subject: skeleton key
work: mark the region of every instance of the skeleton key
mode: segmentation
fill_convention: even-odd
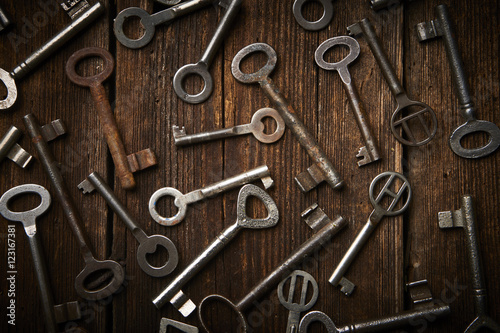
[[[12,25],[12,21],[10,20],[9,16],[6,12],[1,6],[0,9],[0,32],[9,27]]]
[[[355,119],[360,130],[366,146],[360,148],[356,157],[361,158],[358,162],[358,166],[362,166],[380,159],[375,140],[365,119],[366,118],[364,108],[359,96],[356,88],[352,82],[350,74],[348,70],[348,65],[357,59],[360,52],[360,48],[359,44],[354,38],[346,36],[338,36],[340,37],[331,38],[322,43],[317,49],[315,53],[315,60],[318,66],[326,70],[334,70],[338,72],[342,80],[344,88],[348,94],[351,106],[354,112]],[[325,53],[337,45],[345,45],[350,49],[349,53],[342,61],[335,63],[330,63],[324,60]]]
[[[150,14],[141,8],[135,7],[130,7],[123,10],[118,14],[114,21],[113,29],[116,37],[121,44],[129,48],[136,49],[146,46],[152,39],[155,33],[155,26],[165,23],[168,23],[179,17],[190,13],[196,10],[207,6],[213,3],[215,0],[190,0],[153,14]],[[143,35],[137,39],[130,38],[124,33],[123,26],[126,20],[131,17],[138,17],[145,31]]]
[[[140,244],[137,250],[137,260],[139,265],[144,272],[150,276],[155,277],[162,277],[171,273],[176,267],[178,263],[178,253],[176,247],[170,239],[162,235],[154,235],[148,236],[134,219],[124,205],[120,201],[111,189],[97,172],[93,172],[77,186],[85,193],[89,193],[96,189],[130,230]],[[168,260],[163,266],[157,267],[149,263],[146,256],[157,251],[159,247],[163,247],[168,253]]]
[[[201,103],[208,99],[213,90],[213,78],[208,70],[229,29],[231,25],[234,21],[240,9],[243,0],[229,0],[231,1],[214,34],[200,60],[195,64],[187,64],[180,68],[175,74],[173,80],[173,87],[175,92],[179,98],[188,103],[195,104]],[[204,87],[198,94],[192,95],[186,92],[184,88],[184,80],[191,75],[200,75],[204,82]]]
[[[174,141],[176,146],[182,146],[225,138],[241,135],[249,134],[252,133],[257,140],[263,143],[272,143],[278,141],[283,136],[285,129],[284,121],[276,110],[271,108],[263,108],[255,112],[253,116],[250,124],[240,125],[228,128],[195,134],[186,135],[184,127],[180,128],[175,125],[172,126]],[[277,125],[276,130],[271,134],[266,134],[263,119],[267,117],[273,118]]]
[[[314,1],[322,5],[323,9],[323,13],[321,18],[315,21],[309,21],[304,18],[302,11],[303,7],[306,2],[310,2],[311,0],[295,0],[293,6],[293,13],[296,20],[299,25],[306,30],[315,31],[320,30],[326,27],[330,22],[333,16],[334,11],[333,6],[333,0],[312,0]]]
[[[329,279],[329,282],[334,286],[341,285],[341,291],[347,296],[351,295],[355,288],[354,284],[343,276],[380,221],[385,216],[394,216],[402,214],[408,208],[411,198],[411,189],[408,180],[402,175],[395,172],[387,171],[376,176],[370,184],[369,193],[370,200],[374,208],[365,225],[353,242]],[[375,187],[379,181],[388,177],[388,179],[375,199],[374,195]],[[395,192],[390,189],[391,184],[397,179],[404,183]],[[386,195],[393,198],[388,207],[382,207],[381,202]],[[407,195],[406,200],[401,208],[394,210],[404,194]]]
[[[420,146],[426,144],[435,136],[437,129],[437,121],[435,113],[427,104],[410,100],[399,81],[395,72],[385,52],[380,43],[372,25],[369,20],[365,18],[361,21],[352,25],[347,28],[351,36],[363,34],[383,74],[398,105],[391,118],[391,129],[395,138],[403,144],[411,146]],[[425,136],[417,138],[410,127],[410,121],[416,118],[421,127],[425,132]],[[399,131],[400,126],[407,138],[404,138]],[[404,110],[408,110],[408,114],[404,116],[403,114]],[[427,115],[427,120],[423,117]],[[411,110],[413,108],[419,111]]]
[[[291,275],[282,280],[278,286],[278,297],[281,304],[290,311],[289,313],[286,333],[297,333],[299,325],[301,313],[310,309],[316,303],[319,293],[319,289],[316,280],[307,272],[300,270],[295,270]],[[297,277],[302,277],[303,280],[300,297],[300,303],[294,303],[293,300],[297,281]],[[285,283],[290,279],[290,287],[287,299],[285,299],[284,292]],[[313,289],[313,293],[310,300],[306,303],[307,292],[310,283]]]
[[[21,131],[15,126],[11,126],[7,132],[0,140],[0,163],[5,156],[14,162],[23,169],[31,162],[32,156],[18,144],[16,143],[22,135]]]
[[[467,122],[454,130],[449,140],[450,147],[454,153],[463,158],[477,158],[484,157],[494,152],[500,145],[500,130],[498,126],[492,122],[476,119],[474,103],[472,101],[470,90],[460,53],[457,43],[454,37],[455,34],[446,4],[435,7],[437,19],[430,22],[425,22],[417,24],[417,32],[419,40],[422,42],[433,38],[442,36],[445,44],[448,61],[451,69],[452,77],[456,90],[460,104],[460,113]],[[488,143],[484,146],[470,149],[464,148],[461,143],[462,138],[470,134],[478,132],[488,133],[489,139]]]
[[[68,191],[57,162],[49,148],[45,138],[42,135],[42,130],[33,114],[28,114],[22,118],[26,128],[38,153],[38,157],[44,168],[53,186],[52,186],[61,205],[74,235],[77,241],[83,258],[85,262],[85,267],[75,279],[75,289],[80,296],[88,300],[99,300],[108,297],[119,290],[124,280],[125,276],[123,267],[117,262],[110,260],[101,261],[96,259],[93,252],[90,247],[87,235],[82,227],[82,219]],[[97,289],[88,289],[90,283],[86,283],[88,277],[94,275],[99,271],[108,271],[112,273],[112,280],[106,285]]]
[[[74,83],[82,87],[89,87],[97,109],[101,124],[116,170],[117,175],[123,188],[127,190],[135,188],[136,183],[133,174],[134,169],[129,164],[129,160],[126,154],[122,139],[121,139],[113,113],[102,82],[109,78],[114,68],[114,61],[112,56],[107,50],[96,47],[89,47],[75,52],[69,59],[66,65],[66,72],[69,79]],[[96,75],[88,77],[80,76],[76,71],[76,67],[79,62],[84,59],[94,56],[98,57],[103,60],[103,71]],[[145,163],[139,167],[140,170],[147,168],[156,164],[156,158],[153,152],[149,148],[133,154],[142,159]]]
[[[284,121],[286,125],[292,132],[296,138],[308,153],[315,163],[304,172],[298,175],[295,180],[299,187],[304,193],[316,187],[320,183],[324,181],[328,182],[334,189],[340,189],[344,184],[338,172],[336,171],[324,152],[302,122],[295,114],[293,109],[276,87],[269,76],[275,67],[277,60],[277,56],[276,52],[270,45],[263,43],[257,43],[246,46],[237,53],[232,62],[231,68],[233,76],[241,83],[259,83],[268,97],[274,104]],[[241,61],[251,54],[259,52],[265,53],[268,57],[268,60],[265,66],[255,73],[247,74],[243,73],[240,68]]]
[[[7,88],[7,95],[5,99],[0,101],[0,110],[7,109],[11,107],[15,102],[17,98],[17,89],[15,80],[19,80],[29,73],[50,56],[58,49],[101,15],[105,12],[105,7],[99,1],[96,4],[87,10],[78,17],[70,24],[29,56],[20,64],[11,71],[10,73],[0,68],[0,79]]]
[[[254,185],[249,184],[242,187],[239,193],[237,203],[237,218],[235,223],[221,232],[209,246],[198,256],[153,300],[153,304],[159,309],[168,301],[173,305],[186,317],[194,311],[196,307],[194,303],[182,292],[181,288],[205,266],[209,262],[238,234],[241,229],[261,229],[273,227],[278,223],[279,217],[279,213],[276,204],[268,194],[262,189]],[[262,201],[268,213],[267,217],[261,219],[257,219],[247,216],[246,209],[247,199],[252,196]]]
[[[468,255],[468,262],[470,274],[470,279],[472,284],[475,310],[477,315],[471,324],[466,328],[465,333],[479,332],[483,328],[488,328],[497,333],[500,333],[500,325],[493,320],[488,314],[487,290],[484,278],[479,246],[475,215],[472,199],[468,194],[461,197],[461,208],[456,211],[447,211],[438,213],[439,227],[443,229],[447,228],[460,227],[464,229],[466,236],[466,243]]]
[[[165,226],[172,226],[181,222],[184,218],[189,204],[197,202],[207,198],[213,197],[223,192],[236,188],[240,186],[260,179],[266,190],[273,185],[273,181],[271,177],[267,166],[263,165],[249,171],[223,180],[197,190],[184,194],[172,187],[165,187],[154,192],[149,201],[149,211],[152,218],[158,223]],[[175,198],[174,204],[178,209],[177,214],[172,217],[163,217],[157,212],[156,207],[158,200],[165,196],[171,196]]]

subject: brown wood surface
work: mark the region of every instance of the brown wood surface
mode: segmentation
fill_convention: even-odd
[[[410,281],[427,278],[434,297],[450,304],[453,313],[441,322],[421,324],[405,329],[410,332],[462,332],[475,317],[467,263],[464,233],[459,229],[439,230],[437,220],[438,211],[459,209],[459,196],[468,193],[474,197],[491,317],[500,322],[499,248],[500,188],[498,173],[499,152],[480,160],[465,160],[453,154],[448,145],[448,136],[461,122],[442,40],[418,43],[413,25],[433,18],[437,0],[414,1],[388,10],[373,13],[367,1],[334,1],[335,16],[326,29],[318,32],[304,31],[294,20],[291,1],[245,0],[233,28],[210,68],[216,86],[209,100],[196,106],[182,102],[172,90],[172,77],[183,64],[198,62],[224,11],[213,5],[158,28],[151,43],[140,50],[129,50],[116,41],[111,22],[122,9],[135,5],[151,12],[164,8],[148,0],[106,2],[107,13],[18,84],[18,99],[13,109],[0,113],[0,135],[13,123],[25,133],[19,143],[36,157],[21,118],[33,112],[42,124],[61,117],[67,125],[68,134],[49,145],[62,165],[64,178],[82,216],[97,258],[110,258],[125,262],[126,282],[123,291],[105,300],[92,302],[79,299],[74,288],[74,278],[83,268],[83,260],[56,197],[48,213],[38,220],[56,303],[81,300],[84,318],[74,323],[90,332],[157,332],[162,316],[199,326],[196,314],[184,319],[169,303],[158,311],[150,301],[223,229],[235,221],[237,190],[191,205],[184,221],[175,227],[160,226],[150,217],[147,205],[152,192],[169,185],[185,193],[266,163],[276,184],[269,192],[279,206],[280,224],[269,230],[244,230],[182,290],[197,304],[208,294],[218,293],[236,302],[313,233],[300,218],[301,211],[316,201],[331,218],[340,213],[350,224],[315,258],[303,266],[317,280],[321,294],[313,310],[322,310],[340,325],[402,311],[412,307],[403,286]],[[292,179],[313,163],[288,129],[280,141],[266,146],[249,136],[179,148],[173,146],[172,125],[183,125],[190,134],[249,122],[254,111],[271,105],[258,85],[243,85],[231,76],[231,60],[243,46],[262,41],[276,48],[278,63],[271,77],[345,179],[346,187],[338,192],[324,184],[307,194],[302,194]],[[421,148],[402,147],[389,130],[390,115],[397,106],[365,41],[360,37],[361,56],[349,69],[367,111],[367,118],[377,140],[383,161],[359,168],[355,156],[362,142],[338,73],[321,70],[314,62],[314,51],[323,40],[346,33],[347,26],[365,17],[370,18],[410,98],[426,102],[436,111],[439,126],[436,138]],[[496,1],[445,1],[450,7],[479,118],[500,124],[499,101],[499,6]],[[127,192],[119,186],[89,90],[74,85],[65,74],[64,65],[73,52],[87,46],[107,47],[116,59],[115,73],[106,84],[127,154],[151,147],[158,157],[158,166],[136,173],[137,189]],[[368,198],[368,185],[377,174],[388,169],[406,173],[414,191],[410,210],[403,216],[383,220],[345,276],[358,286],[349,299],[327,282],[330,275],[373,209]],[[138,266],[136,257],[137,241],[98,194],[83,195],[76,187],[92,170],[102,174],[148,234],[162,234],[172,239],[179,251],[179,265],[171,276],[151,279]],[[0,218],[0,299],[2,332],[44,331],[44,324],[31,257],[21,224],[16,224],[16,327],[8,325],[5,313],[7,305],[7,220]],[[9,33],[22,36],[24,22],[32,22],[42,10],[38,1],[2,2],[16,24],[12,30],[0,33],[1,68],[10,70],[70,21],[60,8],[45,24],[41,24],[15,49],[9,39]],[[285,332],[288,310],[279,304],[275,289],[260,301],[271,311],[251,310],[245,314],[256,332]],[[0,165],[0,193],[22,183],[36,183],[53,189],[38,159],[24,171],[5,159]],[[235,323],[222,310],[211,313],[222,331],[230,331]],[[244,64],[244,70],[258,69],[266,60],[258,55]],[[81,66],[84,73],[98,72],[103,65],[93,60]],[[30,197],[13,205],[18,209],[33,207],[36,200]],[[319,17],[319,7],[308,6],[305,14]],[[159,209],[164,214],[173,213],[166,200]],[[250,210],[257,215],[265,213],[254,203]],[[188,85],[195,90],[199,82],[190,79]],[[342,57],[338,51],[330,59]],[[311,331],[322,331],[318,324]]]

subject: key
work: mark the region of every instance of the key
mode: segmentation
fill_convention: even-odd
[[[6,11],[2,8],[0,6],[0,32],[6,29],[12,25],[12,22],[9,16]]]
[[[398,105],[391,118],[391,129],[396,139],[405,145],[414,146],[420,146],[425,144],[432,140],[436,133],[437,129],[437,120],[434,111],[425,103],[410,100],[399,81],[393,68],[387,56],[378,39],[373,27],[368,19],[363,20],[348,27],[349,34],[352,36],[363,34],[383,74]],[[412,122],[416,122],[424,130],[425,134],[417,137],[410,127]],[[402,128],[402,133],[407,136],[405,137],[399,132]]]
[[[79,32],[89,25],[105,12],[105,7],[99,1],[94,5],[83,13],[56,35],[29,56],[20,64],[13,69],[10,73],[0,68],[0,79],[7,88],[7,94],[6,98],[0,101],[0,110],[8,109],[14,104],[17,98],[17,89],[15,81],[23,78],[49,57],[63,45],[74,37]]]
[[[207,325],[203,314],[207,312],[206,308],[210,303],[221,302],[233,310],[240,323],[238,327],[239,332],[245,333],[250,330],[243,313],[248,310],[253,306],[277,284],[301,264],[305,258],[318,251],[322,247],[335,235],[348,224],[341,216],[337,216],[334,221],[330,220],[317,205],[313,205],[301,215],[307,215],[309,219],[308,223],[316,233],[294,251],[271,272],[256,285],[253,289],[236,304],[225,297],[217,294],[207,296],[201,302],[199,306],[198,313],[199,319],[202,326],[207,332],[211,332]]]
[[[168,327],[172,327],[175,328],[180,331],[187,333],[197,333],[200,331],[197,327],[180,322],[170,319],[166,318],[162,318],[160,324],[160,328],[159,333],[167,333],[167,331]]]
[[[268,194],[262,189],[254,185],[249,184],[242,187],[239,193],[237,203],[237,218],[235,223],[221,232],[209,246],[199,255],[157,296],[153,299],[153,304],[159,309],[168,301],[177,308],[182,315],[186,317],[194,311],[196,307],[194,303],[182,292],[181,288],[207,264],[243,229],[261,229],[273,227],[278,223],[279,217],[279,213],[276,204]],[[262,219],[257,219],[247,216],[246,211],[247,200],[251,195],[262,201],[265,206],[268,213],[267,217]]]
[[[311,0],[295,0],[293,6],[293,13],[296,20],[299,25],[306,30],[315,31],[321,30],[327,26],[330,22],[333,16],[334,11],[333,6],[333,0],[312,0],[319,3],[323,8],[323,13],[320,19],[313,21],[309,21],[304,18],[302,11],[303,7],[305,3],[311,1]]]
[[[277,60],[277,55],[275,50],[267,44],[263,43],[255,43],[245,47],[238,52],[232,61],[231,70],[235,79],[242,83],[259,83],[268,97],[272,102],[288,127],[299,142],[306,150],[315,163],[307,171],[300,174],[294,179],[302,192],[308,192],[322,182],[325,181],[335,189],[340,189],[344,184],[339,174],[328,159],[326,155],[301,121],[295,114],[295,112],[274,84],[269,75],[274,70]],[[265,66],[255,73],[247,74],[243,73],[240,68],[241,61],[251,54],[261,52],[267,55],[268,60]]]
[[[184,65],[175,74],[173,80],[173,87],[175,92],[180,99],[191,104],[198,104],[207,100],[213,91],[213,79],[208,69],[212,62],[225,37],[229,31],[232,23],[234,22],[239,11],[243,0],[231,0],[231,1],[215,32],[201,58],[197,63]],[[193,95],[186,92],[184,88],[184,80],[191,75],[197,75],[201,77],[204,82],[204,86],[201,92]]]
[[[228,128],[206,132],[196,134],[186,135],[185,128],[174,125],[172,127],[175,146],[182,146],[225,138],[241,135],[249,134],[252,133],[257,140],[263,143],[272,143],[278,141],[283,136],[285,129],[285,125],[283,120],[277,111],[271,108],[263,108],[255,112],[253,116],[250,124],[240,125]],[[277,125],[275,131],[271,134],[266,134],[263,119],[269,117],[273,119]]]
[[[66,65],[66,73],[69,79],[78,86],[90,88],[91,93],[97,109],[100,121],[116,170],[117,175],[123,188],[127,190],[135,188],[136,184],[133,174],[133,169],[130,168],[129,163],[121,137],[109,101],[106,96],[106,92],[102,83],[111,76],[114,66],[114,61],[112,56],[106,49],[95,47],[88,47],[80,50],[74,53],[69,59]],[[88,77],[80,76],[76,71],[76,67],[79,62],[90,57],[100,57],[103,61],[103,71],[96,75]],[[147,156],[143,160],[147,162],[140,169],[147,168],[156,164],[156,158],[153,152],[149,148],[136,153],[142,156]]]
[[[130,7],[123,10],[118,14],[114,21],[113,27],[114,33],[118,41],[127,48],[137,49],[146,46],[152,39],[155,33],[156,26],[165,23],[169,23],[179,17],[190,13],[198,9],[208,6],[214,2],[214,0],[190,0],[153,14],[150,14],[141,8],[135,7]],[[137,39],[130,38],[124,33],[123,26],[126,20],[132,17],[138,17],[144,29],[144,34]]]
[[[29,164],[32,159],[32,156],[18,144],[16,142],[21,138],[22,133],[16,126],[11,126],[7,132],[0,140],[0,162],[6,157],[14,162],[23,169]]]
[[[403,1],[401,0],[370,0],[370,4],[372,9],[376,11],[384,9],[389,9],[397,6]]]
[[[101,261],[96,259],[90,246],[86,232],[82,227],[83,222],[79,213],[68,191],[57,162],[49,148],[47,143],[42,134],[40,126],[33,114],[28,114],[22,118],[26,128],[38,153],[38,157],[44,168],[52,184],[52,186],[61,205],[80,249],[80,251],[85,262],[85,267],[75,279],[75,289],[80,296],[88,300],[98,300],[106,298],[118,291],[123,283],[125,275],[123,267],[117,262],[110,260]],[[90,289],[88,288],[91,283],[85,283],[87,278],[94,275],[99,271],[104,271],[112,273],[112,277],[107,285]]]
[[[454,83],[460,104],[460,113],[466,122],[454,130],[450,137],[449,142],[452,151],[459,156],[465,158],[477,158],[484,157],[494,152],[500,145],[500,130],[498,126],[491,122],[477,119],[474,104],[471,97],[470,90],[463,63],[457,43],[454,37],[455,34],[448,10],[446,5],[440,5],[435,8],[437,19],[430,22],[422,22],[417,25],[417,33],[418,37],[421,42],[438,37],[443,37],[448,60],[451,69],[452,79]],[[462,146],[461,139],[466,136],[478,132],[488,133],[489,140],[484,146],[469,149]]]
[[[443,229],[457,227],[463,227],[466,237],[467,254],[470,274],[470,280],[472,285],[475,311],[477,316],[464,332],[467,333],[479,332],[482,328],[488,328],[496,333],[500,332],[500,325],[493,320],[488,314],[487,290],[483,274],[483,268],[481,260],[476,222],[472,199],[471,195],[465,195],[461,197],[461,209],[454,211],[438,212],[439,227]]]
[[[188,205],[212,197],[240,186],[260,179],[266,190],[273,185],[273,181],[271,177],[267,166],[263,165],[249,171],[223,180],[183,195],[179,190],[171,187],[165,187],[154,192],[149,201],[149,211],[152,218],[158,223],[165,226],[172,226],[181,222],[184,218],[186,214]],[[171,196],[175,198],[174,205],[178,208],[178,212],[173,217],[164,217],[160,215],[156,209],[157,202],[164,196]]]
[[[379,153],[377,148],[375,139],[372,134],[368,124],[365,119],[366,117],[363,104],[360,99],[356,88],[352,82],[351,76],[348,69],[348,65],[356,60],[360,52],[360,48],[359,44],[354,38],[346,36],[338,36],[340,37],[331,38],[322,43],[317,49],[315,53],[315,60],[318,66],[326,70],[334,70],[338,72],[342,80],[344,88],[348,95],[351,106],[354,112],[355,119],[360,130],[366,146],[360,148],[356,157],[361,158],[358,162],[358,166],[362,166],[380,159]],[[336,63],[330,63],[324,60],[324,56],[326,52],[337,45],[343,45],[349,47],[349,54],[343,59]]]
[[[300,314],[310,309],[316,303],[319,293],[319,289],[316,280],[307,272],[300,270],[296,270],[278,284],[278,297],[281,304],[290,311],[289,313],[286,333],[296,333],[298,330],[300,318]],[[302,285],[299,303],[294,303],[293,300],[298,276],[302,278]],[[285,299],[284,292],[285,283],[290,279],[290,287],[287,299]],[[310,284],[313,288],[313,292],[310,300],[306,303],[307,292]]]
[[[338,265],[329,279],[329,282],[334,286],[341,285],[341,291],[347,296],[350,296],[354,290],[355,285],[343,276],[378,224],[384,216],[396,216],[401,214],[408,208],[411,198],[411,190],[409,182],[403,175],[396,172],[386,171],[376,176],[370,184],[369,193],[370,200],[374,208],[362,230],[359,233]],[[378,182],[388,177],[388,179],[381,189],[376,198],[373,196]],[[402,183],[398,190],[393,191],[390,187],[398,178]],[[387,207],[382,207],[383,198],[387,196],[393,199]],[[394,210],[404,195],[406,196],[405,201],[401,208]]]
[[[144,272],[150,276],[155,277],[162,277],[171,273],[176,267],[178,263],[178,253],[176,247],[170,239],[162,235],[156,235],[148,236],[134,219],[125,206],[121,202],[104,180],[97,172],[93,172],[77,186],[85,193],[89,193],[96,189],[103,196],[106,201],[129,229],[140,244],[137,250],[137,260],[139,265]],[[168,252],[168,259],[166,263],[159,267],[154,266],[148,262],[147,255],[155,253],[159,247],[163,247]]]

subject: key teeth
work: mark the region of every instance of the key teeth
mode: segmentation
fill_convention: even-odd
[[[156,157],[153,151],[149,148],[137,152],[129,155],[127,157],[129,168],[132,173],[148,168],[157,164]]]
[[[407,283],[406,286],[411,300],[415,306],[415,308],[425,308],[433,305],[433,299],[432,294],[428,285],[428,281],[425,279],[421,280]]]
[[[346,296],[349,296],[354,292],[355,288],[355,284],[354,284],[346,278],[344,277],[343,276],[341,280],[340,280],[339,284],[341,287],[340,291]]]
[[[419,42],[422,42],[439,37],[443,34],[442,33],[440,27],[439,21],[435,20],[431,20],[433,21],[419,23],[415,26],[417,35]]]
[[[359,167],[363,166],[371,162],[372,162],[371,156],[370,156],[366,147],[365,145],[358,150],[356,157],[361,159],[357,162]]]
[[[180,127],[176,125],[173,125],[172,128],[174,140],[177,138],[181,137],[186,136],[185,126]]]
[[[66,127],[62,120],[60,119],[56,119],[50,123],[45,125],[41,127],[41,130],[42,136],[46,142],[49,142],[67,133]]]
[[[84,179],[78,186],[78,188],[85,194],[92,193],[95,189],[95,188],[91,182],[87,179]]]
[[[456,227],[463,227],[464,223],[461,210],[456,210],[458,211],[447,211],[439,212],[438,215],[439,228],[444,229]]]
[[[71,321],[77,320],[81,318],[81,312],[80,305],[78,301],[72,301],[74,302],[69,302],[57,305],[54,306],[54,310],[56,321],[58,324],[66,322]]]
[[[261,178],[261,180],[265,189],[267,190],[268,189],[274,185],[274,183],[273,179],[269,176],[267,177],[265,177]]]
[[[317,203],[313,203],[312,205],[307,208],[301,213],[301,217],[305,220],[307,225],[316,232],[329,223],[332,223],[331,219],[325,214],[323,210],[319,207]]]
[[[347,29],[349,36],[355,37],[362,34],[362,30],[360,25],[359,23],[355,23],[347,27]]]

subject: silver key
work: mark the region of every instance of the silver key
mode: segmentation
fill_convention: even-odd
[[[18,144],[16,143],[19,139],[23,133],[16,127],[12,125],[7,132],[0,140],[0,163],[5,156],[14,162],[23,169],[29,164],[32,159],[32,156]]]
[[[283,136],[285,129],[285,123],[277,111],[271,108],[263,108],[255,112],[252,118],[251,123],[213,131],[200,133],[196,134],[186,135],[184,126],[181,128],[175,125],[172,126],[174,140],[175,146],[182,146],[225,138],[241,135],[253,134],[256,139],[263,143],[272,143],[278,141]],[[271,134],[266,134],[264,124],[262,120],[267,117],[273,118],[277,125],[276,130]]]
[[[183,194],[175,188],[169,187],[162,188],[153,193],[149,201],[149,211],[153,219],[158,223],[165,226],[172,226],[178,224],[184,219],[188,205],[219,194],[260,179],[266,190],[273,185],[273,181],[271,177],[267,166],[263,165],[244,173],[228,178],[205,187],[185,194]],[[158,200],[165,196],[170,196],[175,197],[174,204],[178,209],[177,214],[172,217],[163,217],[157,212],[156,207]]]

